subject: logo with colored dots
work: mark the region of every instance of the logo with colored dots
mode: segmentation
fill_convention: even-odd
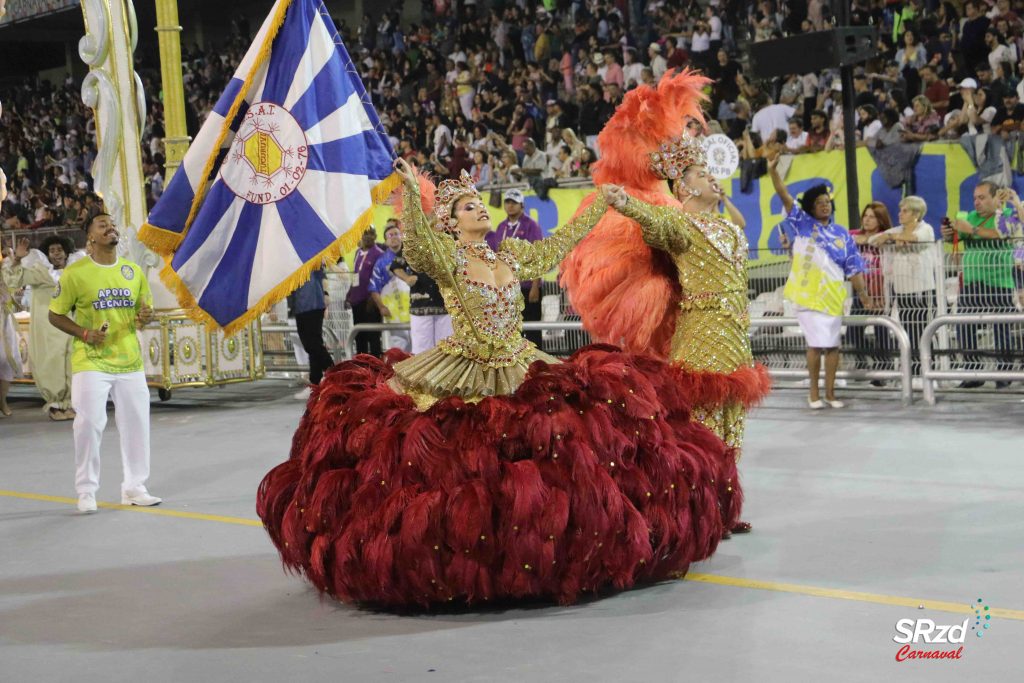
[[[990,628],[991,621],[991,616],[988,605],[983,603],[983,598],[978,598],[975,604],[975,610],[976,619],[974,625],[971,626],[972,631],[975,631],[978,638],[982,638],[985,632]]]

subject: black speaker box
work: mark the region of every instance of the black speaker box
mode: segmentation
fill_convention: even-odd
[[[760,78],[768,78],[793,74],[801,74],[860,63],[877,56],[877,29],[873,27],[840,27],[831,30],[807,33],[776,40],[753,43],[749,47],[751,64],[754,75]]]

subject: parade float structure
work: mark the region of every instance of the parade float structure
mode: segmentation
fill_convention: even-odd
[[[85,33],[78,45],[79,56],[90,68],[80,90],[84,103],[93,109],[96,121],[98,154],[92,171],[94,188],[122,233],[121,254],[145,268],[154,295],[155,321],[139,332],[148,383],[158,389],[161,400],[169,399],[174,388],[212,386],[257,380],[265,375],[261,327],[258,319],[232,336],[188,318],[157,275],[163,260],[144,246],[137,238],[137,231],[147,217],[140,143],[147,113],[142,81],[132,65],[139,29],[132,0],[82,0]],[[184,156],[190,141],[186,127],[177,0],[155,0],[164,110],[166,177],[168,183]],[[28,319],[20,320],[23,357],[27,357]],[[25,369],[30,377],[32,363],[30,358]]]

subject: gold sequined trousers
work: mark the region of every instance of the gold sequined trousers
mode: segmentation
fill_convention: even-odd
[[[693,417],[720,437],[729,447],[734,449],[737,463],[741,457],[745,425],[746,411],[741,403],[736,402],[713,408],[700,407],[694,408]]]

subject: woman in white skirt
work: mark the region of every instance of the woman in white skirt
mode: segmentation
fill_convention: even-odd
[[[835,396],[835,378],[839,363],[842,320],[847,292],[845,280],[850,280],[866,310],[876,309],[876,304],[868,291],[865,275],[866,265],[847,229],[833,221],[834,208],[828,186],[822,184],[804,191],[798,206],[777,172],[777,157],[769,162],[769,169],[775,190],[788,214],[780,227],[780,239],[784,247],[791,251],[793,265],[783,293],[786,299],[796,304],[798,321],[806,340],[806,356],[810,382],[808,404],[811,409],[845,407]],[[821,399],[818,384],[823,355],[825,360],[825,400]]]

